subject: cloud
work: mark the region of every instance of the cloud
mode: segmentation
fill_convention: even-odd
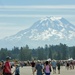
[[[0,25],[14,25],[14,23],[6,23],[0,22]],[[15,23],[15,25],[16,25],[16,24]]]
[[[9,36],[13,35],[22,30],[26,29],[26,27],[24,26],[11,26],[5,25],[7,26],[0,26],[0,36],[1,34],[0,39],[7,37],[8,36]]]
[[[6,14],[1,14],[0,17],[41,17],[54,16],[68,16],[66,17],[70,16],[70,17],[74,14],[70,15],[44,15],[46,14],[42,15],[37,14],[35,15],[31,15],[33,14],[28,15],[24,15],[20,14],[18,15],[14,14],[16,15],[10,14],[12,15]]]
[[[0,9],[52,9],[50,8],[55,9],[75,9],[75,5],[37,5],[39,6],[35,5],[33,6],[0,6]]]

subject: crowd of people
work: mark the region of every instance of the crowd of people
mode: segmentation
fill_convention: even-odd
[[[24,63],[22,63],[20,60],[20,62],[18,61],[14,61],[13,65],[12,63],[11,65],[10,60],[11,59],[8,55],[6,58],[6,59],[5,63],[2,59],[2,61],[0,61],[0,75],[20,75],[20,65],[21,67],[26,66],[31,66],[32,68],[32,74],[35,75],[35,71],[36,73],[36,75],[51,75],[51,71],[53,74],[56,74],[56,70],[58,70],[58,74],[60,74],[60,70],[62,68],[60,68],[62,64],[63,67],[63,65],[68,69],[66,70],[73,69],[74,69],[75,62],[73,61],[58,61],[60,60],[57,61],[53,59],[52,61],[45,60],[43,61],[38,60],[36,61],[37,60],[27,61],[27,63],[22,62]],[[16,67],[15,68],[15,69],[12,73],[11,70],[12,66]]]
[[[61,66],[65,66],[65,67],[67,70],[73,70],[75,65],[75,61],[74,60],[71,60],[72,61],[64,60],[64,61],[60,61],[59,59],[57,62],[56,60],[48,61],[47,60],[43,62],[39,60],[37,63],[34,61],[31,62],[31,66],[32,66],[32,73],[33,73],[33,75],[34,75],[35,71],[37,70],[37,75],[43,75],[44,74],[44,75],[51,75],[51,71],[53,74],[56,74],[56,69],[58,71],[58,74],[60,74],[60,69],[61,69]],[[39,71],[39,70],[41,70]],[[41,73],[40,72],[41,71]],[[39,64],[39,65],[38,64]],[[39,66],[40,65],[40,66]],[[40,74],[39,73],[40,73]]]
[[[34,75],[35,71],[37,71],[37,75],[41,75],[45,74],[46,75],[50,75],[53,69],[53,74],[56,74],[56,67],[58,67],[58,74],[60,74],[60,62],[58,60],[57,64],[55,60],[51,61],[53,62],[49,61],[41,62],[39,59],[36,64],[34,61],[31,62],[32,70],[33,75]]]

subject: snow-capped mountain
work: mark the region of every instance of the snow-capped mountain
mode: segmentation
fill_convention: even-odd
[[[72,24],[65,19],[61,17],[45,17],[47,18],[43,18],[36,22],[29,28],[21,31],[16,34],[9,37],[3,38],[5,39],[0,40],[0,45],[1,47],[5,47],[9,48],[10,46],[10,48],[14,46],[20,46],[18,47],[22,46],[26,46],[24,45],[28,44],[30,48],[31,47],[35,47],[42,46],[46,44],[55,44],[64,43],[68,45],[75,45],[74,41],[75,39],[75,25]]]

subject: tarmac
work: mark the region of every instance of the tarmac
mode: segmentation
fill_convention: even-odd
[[[56,74],[53,74],[53,70],[50,75],[75,75],[75,69],[69,70],[71,69],[68,70],[64,67],[66,66],[61,66],[60,73],[61,74],[58,74],[58,70],[56,68]],[[23,66],[25,67],[20,67],[20,75],[33,75],[32,73],[32,69],[31,66]],[[12,73],[14,70],[14,68],[12,68]],[[34,75],[36,75],[36,71],[35,74]],[[43,75],[45,75],[44,73]],[[14,75],[14,74],[13,73],[13,75]]]

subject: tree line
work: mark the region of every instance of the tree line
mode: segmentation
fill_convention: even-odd
[[[44,60],[49,58],[59,60],[65,60],[71,57],[74,59],[75,59],[75,46],[69,47],[65,44],[60,43],[59,45],[47,45],[47,43],[44,47],[40,47],[40,45],[38,48],[34,49],[30,49],[28,45],[27,45],[24,47],[19,47],[21,48],[17,47],[12,48],[12,50],[10,50],[6,48],[1,48],[0,51],[0,60],[5,60],[7,55],[8,56],[9,56],[13,59],[15,59],[23,61],[32,60],[33,58],[37,60],[39,59],[40,60]]]

